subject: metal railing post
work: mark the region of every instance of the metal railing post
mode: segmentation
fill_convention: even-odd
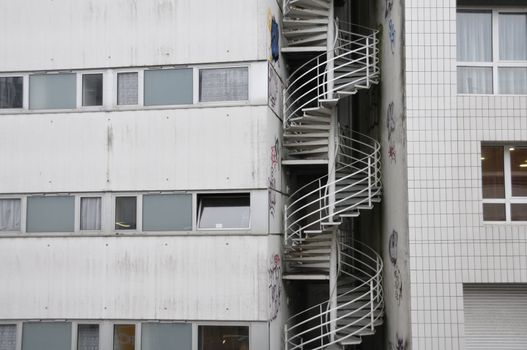
[[[286,203],[284,206],[284,244],[288,245],[287,244],[288,237],[287,220],[287,213],[288,207]]]
[[[320,306],[320,324],[321,342],[321,346],[325,345],[324,344],[324,329],[323,323],[324,325],[323,314],[323,308],[321,304]]]
[[[369,88],[370,82],[370,68],[369,49],[369,37],[366,37],[366,58],[367,76],[367,85]]]
[[[371,208],[372,202],[371,194],[372,192],[371,186],[372,188],[371,177],[371,157],[368,157],[368,204]]]
[[[370,325],[372,332],[374,329],[374,313],[373,296],[373,278],[370,282],[370,297],[371,315],[371,325]]]

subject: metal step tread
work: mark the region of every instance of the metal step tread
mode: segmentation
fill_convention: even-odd
[[[330,160],[326,159],[282,159],[281,165],[307,165],[324,164],[328,164]]]
[[[306,274],[299,274],[285,273],[282,275],[282,279],[289,280],[329,280],[329,274],[310,274],[304,273]]]

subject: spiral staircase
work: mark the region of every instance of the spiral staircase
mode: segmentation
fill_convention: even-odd
[[[282,164],[289,167],[289,173],[300,175],[308,167],[327,167],[316,179],[303,184],[291,195],[285,209],[285,255],[286,269],[283,278],[287,280],[329,281],[328,299],[290,317],[284,327],[285,350],[324,349],[341,349],[361,343],[362,337],[374,334],[375,327],[382,324],[384,309],[382,282],[382,260],[376,252],[365,244],[353,238],[352,232],[343,228],[365,210],[370,210],[381,199],[380,146],[377,141],[366,135],[339,126],[336,109],[340,101],[377,83],[379,77],[377,39],[377,31],[334,19],[333,0],[283,0],[283,35],[286,40],[281,52],[292,57],[311,57],[290,74],[284,94],[283,134],[284,148]]]

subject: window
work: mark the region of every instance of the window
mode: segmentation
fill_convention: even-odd
[[[82,74],[82,106],[102,106],[103,102],[103,74]]]
[[[482,176],[483,214],[484,221],[527,221],[527,146],[511,145],[482,145],[481,150]]]
[[[141,326],[141,350],[192,350],[192,324],[156,323],[143,323]]]
[[[80,230],[101,230],[101,197],[82,197],[80,201],[81,208],[80,209]]]
[[[0,349],[3,350],[16,350],[17,346],[16,347],[17,327],[16,325],[11,325],[1,324],[0,327]]]
[[[144,106],[166,105],[193,104],[193,69],[165,69],[163,70],[145,70],[144,75]]]
[[[30,109],[71,109],[76,108],[76,74],[70,73],[63,73],[59,74],[38,74],[30,76],[29,85],[29,105]]]
[[[231,101],[248,100],[248,67],[243,67],[241,68],[205,69],[200,70],[199,80],[200,84],[200,102],[226,101]]]
[[[134,324],[120,324],[118,325],[114,325],[114,333],[113,346],[113,350],[135,350],[135,338],[136,330]]]
[[[128,196],[124,197],[116,197],[115,206],[115,230],[135,230],[136,228],[137,202],[137,198],[134,196]]]
[[[203,194],[198,196],[198,227],[210,229],[237,228],[249,228],[250,212],[250,194]]]
[[[99,350],[99,324],[79,324],[77,330],[77,350]]]
[[[73,196],[34,196],[27,198],[27,232],[74,232],[75,208],[75,201]]]
[[[192,230],[192,196],[185,194],[175,194],[159,195],[143,195],[143,230],[148,231]]]
[[[67,322],[28,322],[23,324],[22,345],[22,350],[71,350],[71,323]]]
[[[138,73],[134,72],[130,73],[118,73],[117,78],[118,83],[117,90],[117,105],[138,105]]]
[[[458,72],[457,77],[458,93],[467,94],[527,94],[527,12],[517,12],[510,10],[494,10],[459,10],[457,14],[457,50]]]
[[[249,350],[249,327],[245,326],[199,326],[198,331],[198,350]]]
[[[23,77],[0,77],[0,109],[9,108],[23,108]]]
[[[0,231],[20,231],[21,213],[21,203],[20,199],[0,199]]]

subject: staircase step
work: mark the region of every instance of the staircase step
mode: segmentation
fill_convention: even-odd
[[[305,27],[298,29],[283,31],[283,35],[287,38],[293,40],[299,37],[306,36],[318,33],[327,33],[327,26],[316,26],[312,27]]]
[[[304,124],[305,123],[320,124],[324,123],[329,124],[331,123],[331,118],[327,117],[314,116],[304,115],[305,116],[292,118],[290,120],[294,122],[299,122]]]
[[[281,165],[312,165],[327,164],[329,163],[328,159],[282,159]]]
[[[346,213],[338,214],[337,215],[342,218],[346,218],[347,217],[352,218],[360,216],[360,214],[357,210],[357,212]]]
[[[329,274],[307,274],[309,273],[303,274],[295,274],[285,273],[282,277],[282,279],[289,280],[329,280]]]
[[[319,0],[292,0],[290,5],[296,5],[306,7],[316,8],[329,9],[330,7],[330,3],[329,1]]]
[[[320,106],[318,107],[311,107],[303,108],[302,111],[304,114],[314,116],[331,116],[332,112],[332,109],[324,107],[325,106]]]
[[[307,255],[309,256],[302,256],[298,257],[286,255],[285,260],[288,262],[297,262],[301,263],[308,262],[308,263],[315,262],[329,262],[330,258],[328,255],[323,255],[313,256]]]
[[[320,43],[320,44],[324,43],[327,39],[327,33],[322,34],[314,35],[298,39],[288,41],[287,44],[289,47],[302,45],[304,44],[311,43],[309,44],[316,43]]]
[[[314,9],[306,7],[304,9],[303,7],[291,6],[288,10],[285,15],[289,18],[293,18],[294,17],[306,19],[315,18],[327,18],[329,15],[329,9]]]
[[[337,332],[337,339],[339,339],[338,342],[340,345],[345,346],[357,345],[361,344],[362,340],[362,338],[361,337],[351,336],[346,337],[342,337],[341,336],[342,340],[340,340]]]
[[[329,19],[325,18],[311,19],[297,19],[289,18],[285,17],[282,22],[282,26],[284,30],[289,29],[302,28],[311,27],[317,25],[323,26],[327,28],[328,22],[329,24]],[[326,48],[324,48],[324,51],[326,51]]]
[[[319,140],[304,141],[288,142],[283,144],[284,147],[289,148],[307,148],[323,146],[330,144],[328,139],[321,139]]]
[[[319,248],[308,249],[304,249],[297,251],[286,252],[286,256],[294,257],[305,256],[311,256],[327,254],[331,253],[331,249],[329,248],[325,248],[317,247]]]
[[[327,108],[331,108],[336,106],[339,100],[340,99],[322,99],[318,101],[322,104],[321,105]]]
[[[318,125],[310,124],[307,124],[303,125],[291,125],[285,129],[289,132],[305,132],[313,130],[313,131],[326,130],[330,130],[330,125],[324,124],[316,124]]]
[[[291,150],[289,151],[289,155],[295,156],[304,155],[312,155],[316,154],[325,155],[327,158],[328,147],[320,147],[320,148],[308,150]]]
[[[311,133],[289,133],[285,132],[283,136],[284,139],[302,139],[321,138],[326,138],[328,137],[328,133],[321,132]]]
[[[308,53],[316,52],[325,52],[327,49],[327,47],[322,45],[317,45],[319,46],[312,46],[284,47],[281,48],[281,52],[285,54],[290,53],[310,52]]]
[[[344,97],[355,95],[358,92],[356,91],[351,92],[345,91],[337,91],[337,95]]]
[[[327,262],[319,262],[315,263],[315,262],[310,263],[306,262],[288,262],[292,265],[291,266],[290,268],[313,269],[327,269],[329,270],[330,265],[329,261]]]

